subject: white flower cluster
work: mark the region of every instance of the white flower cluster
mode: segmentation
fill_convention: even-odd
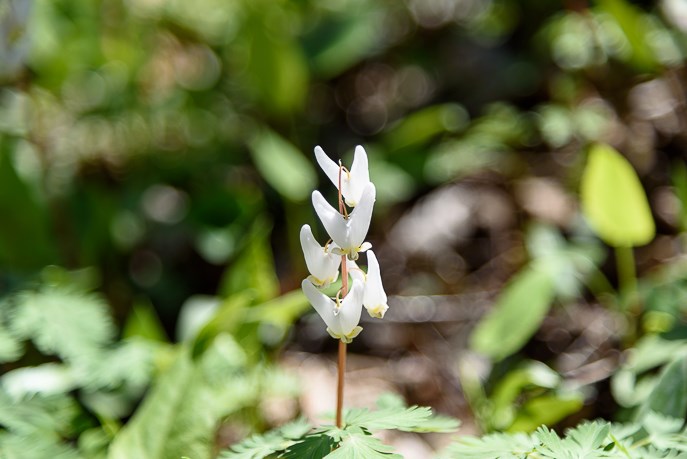
[[[316,160],[327,176],[337,188],[346,205],[354,209],[349,214],[344,205],[341,213],[331,206],[317,189],[312,195],[312,203],[317,214],[331,239],[323,248],[315,239],[308,224],[301,228],[300,241],[310,276],[302,282],[302,288],[309,301],[327,325],[327,330],[332,337],[349,344],[362,330],[359,323],[363,306],[372,317],[382,318],[388,308],[386,295],[382,285],[379,264],[369,242],[364,241],[368,231],[376,195],[375,185],[370,182],[367,155],[362,146],[356,147],[353,163],[350,171],[331,160],[318,145],[315,149]],[[346,264],[346,276],[351,275],[352,286],[344,298],[331,298],[319,290],[338,280],[342,259]],[[368,264],[367,274],[355,264],[360,252],[366,252]]]

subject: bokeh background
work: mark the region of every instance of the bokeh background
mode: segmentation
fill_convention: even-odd
[[[385,391],[401,393],[409,403],[427,404],[463,420],[465,433],[572,424],[583,418],[617,417],[640,402],[612,394],[610,379],[643,335],[685,338],[684,231],[687,227],[686,104],[687,5],[684,1],[388,0],[277,0],[1,0],[0,7],[0,295],[7,300],[22,291],[59,285],[99,296],[112,320],[114,337],[146,336],[163,342],[181,342],[241,292],[252,291],[251,305],[276,304],[276,310],[216,322],[216,330],[231,331],[257,361],[271,362],[313,383],[272,403],[225,424],[217,438],[222,446],[303,412],[313,417],[332,407],[334,343],[296,290],[307,273],[297,237],[301,224],[309,223],[324,244],[326,237],[308,203],[313,188],[335,196],[311,154],[315,145],[348,164],[356,144],[365,146],[379,196],[369,237],[379,258],[391,308],[384,322],[363,321],[365,332],[352,344],[350,404],[366,404]],[[581,211],[579,186],[590,144],[612,144],[630,161],[645,188],[657,230],[655,239],[634,251],[642,311],[618,309],[616,252],[592,232]],[[557,280],[540,325],[507,355],[475,353],[469,335],[511,280],[542,258]],[[37,346],[4,358],[3,371],[70,360]],[[445,439],[397,438],[409,457],[424,457]],[[100,415],[125,422],[143,394],[135,391],[122,410]],[[539,302],[537,279],[518,298],[520,303]],[[84,399],[78,385],[76,400],[91,415],[101,409]],[[668,360],[676,348],[663,348],[652,368]]]

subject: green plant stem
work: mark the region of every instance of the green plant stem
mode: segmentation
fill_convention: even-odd
[[[632,247],[615,247],[615,253],[616,263],[619,281],[619,291],[623,308],[627,312],[634,312],[638,313],[637,309],[637,282],[633,249]]]

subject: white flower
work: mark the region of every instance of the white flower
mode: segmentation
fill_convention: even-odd
[[[300,235],[300,240],[307,267],[311,275],[307,278],[318,287],[325,287],[338,278],[339,272],[339,266],[341,262],[341,256],[329,252],[316,241],[312,233],[310,226],[306,224],[301,228]],[[335,249],[336,247],[333,243],[331,248]]]
[[[334,339],[339,339],[345,343],[349,343],[363,330],[358,324],[360,320],[362,308],[363,284],[359,281],[354,281],[351,290],[342,301],[336,301],[319,291],[308,279],[302,281],[302,289],[311,304],[324,321],[327,326],[327,331]]]
[[[363,304],[371,317],[383,318],[388,308],[387,297],[382,284],[379,263],[372,250],[367,251],[368,269],[365,284],[363,299]]]
[[[365,188],[370,181],[369,177],[368,160],[367,155],[363,147],[359,145],[355,148],[354,159],[350,171],[346,172],[341,172],[341,191],[346,203],[350,207],[356,207],[360,202]],[[338,189],[339,183],[340,166],[328,157],[320,146],[315,147],[316,158],[318,163],[327,176]]]
[[[368,231],[376,195],[376,189],[372,183],[368,183],[364,189],[359,203],[347,218],[342,215],[330,205],[326,201],[319,191],[314,191],[312,195],[312,202],[315,210],[323,225],[333,241],[338,245],[338,249],[333,249],[332,252],[347,255],[352,259],[356,259],[359,252],[369,249],[371,245],[364,241]]]

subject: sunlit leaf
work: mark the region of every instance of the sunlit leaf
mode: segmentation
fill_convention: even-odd
[[[276,275],[272,251],[270,245],[269,237],[272,227],[271,223],[262,218],[258,218],[251,227],[250,232],[246,236],[247,240],[245,246],[235,262],[230,266],[222,280],[220,290],[222,296],[229,297],[235,294],[245,294],[250,292],[256,303],[264,302],[275,298],[279,293],[280,287],[279,280]]]
[[[528,267],[518,274],[509,284],[499,297],[493,309],[478,324],[471,338],[471,345],[473,349],[499,361],[520,349],[536,331],[546,315],[554,298],[553,281],[548,273],[532,267]]]
[[[580,394],[559,395],[553,394],[533,398],[524,403],[517,411],[515,418],[507,431],[516,432],[531,432],[541,425],[554,425],[568,416],[577,412],[583,407],[584,399]]]
[[[308,198],[315,187],[317,178],[312,162],[307,160],[304,155],[289,142],[274,132],[268,129],[263,129],[253,138],[250,144],[252,156],[256,166],[267,182],[283,196],[293,201],[302,201]]]
[[[325,457],[327,459],[402,459],[402,456],[393,453],[393,448],[381,442],[380,440],[361,431],[355,431],[351,432],[347,431],[339,447]]]
[[[155,341],[167,342],[168,340],[160,319],[151,303],[145,299],[139,299],[134,305],[130,314],[124,326],[123,337],[129,337],[136,336]]]
[[[649,71],[656,70],[658,64],[655,54],[649,45],[649,30],[647,22],[643,14],[642,10],[625,0],[599,0],[599,5],[602,10],[610,14],[622,31],[630,45],[631,51],[629,62],[638,69],[642,71]]]
[[[114,338],[115,330],[106,304],[97,296],[74,291],[66,288],[46,288],[37,292],[26,292],[18,296],[11,323],[12,329],[20,336],[32,340],[41,352],[55,354],[67,359],[79,359],[85,351],[91,351],[107,344]]]
[[[175,362],[159,379],[133,417],[116,437],[109,450],[108,459],[127,459],[138,457],[149,459],[178,459],[182,454],[197,459],[209,459],[213,448],[215,432],[219,420],[252,400],[251,394],[255,389],[254,385],[241,383],[240,362],[241,355],[236,354],[238,346],[225,334],[223,339],[216,339],[201,360],[194,362],[185,348],[180,351]]]
[[[602,144],[595,144],[590,148],[588,160],[581,182],[581,197],[583,211],[592,228],[609,245],[623,247],[643,245],[651,241],[655,234],[655,227],[646,195],[637,175],[629,162],[610,146]]]

